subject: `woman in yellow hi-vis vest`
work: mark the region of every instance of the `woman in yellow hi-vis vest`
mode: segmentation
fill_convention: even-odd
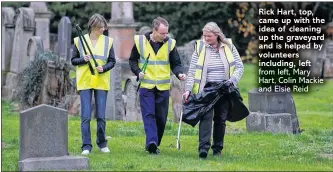
[[[196,41],[195,47],[195,51],[193,52],[185,88],[184,97],[186,101],[190,93],[196,94],[202,91],[207,82],[219,82],[227,80],[228,84],[232,84],[236,85],[240,79],[244,71],[244,67],[237,50],[230,39],[226,39],[221,30],[215,22],[209,22],[204,27],[202,40]],[[213,134],[213,143],[212,148],[214,156],[220,156],[223,146],[226,124],[225,124],[227,117],[229,104],[228,101],[221,106],[219,102],[207,113],[201,117],[199,127],[199,144],[198,149],[200,158],[206,158],[211,145],[210,141],[211,135],[212,121],[214,121]]]
[[[135,43],[133,47],[129,61],[130,66],[133,73],[140,78],[140,104],[146,137],[146,150],[151,154],[159,154],[158,146],[160,145],[165,127],[168,113],[169,101],[170,79],[171,71],[181,80],[185,80],[185,75],[183,72],[179,55],[175,46],[176,42],[175,40],[168,37],[168,23],[164,18],[159,17],[153,20],[153,32],[149,32],[144,35],[135,35],[134,39]],[[147,60],[148,59],[147,67],[145,73],[142,69],[144,64]]]
[[[107,142],[105,132],[105,124],[106,126],[105,115],[107,93],[110,89],[110,71],[114,66],[116,62],[113,46],[113,39],[102,34],[107,28],[107,23],[104,17],[99,14],[95,14],[89,19],[88,26],[89,34],[85,34],[84,37],[97,63],[97,67],[95,67],[94,60],[92,59],[87,46],[82,37],[81,41],[78,37],[74,38],[73,55],[71,61],[72,65],[76,66],[76,76],[77,90],[79,91],[81,103],[81,116],[82,154],[86,155],[90,153],[92,149],[90,128],[91,114],[91,105],[92,95],[94,94],[96,109],[97,131],[97,137],[96,142],[101,152],[105,153],[110,152],[109,148],[107,146]],[[90,63],[94,71],[93,75],[89,67],[88,63]],[[86,47],[86,54],[82,46]]]

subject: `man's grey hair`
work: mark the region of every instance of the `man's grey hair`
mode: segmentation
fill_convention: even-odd
[[[161,17],[157,17],[157,18],[153,20],[152,24],[152,28],[155,28],[156,31],[159,27],[161,23],[162,24],[168,27],[169,25],[166,19],[165,19]]]

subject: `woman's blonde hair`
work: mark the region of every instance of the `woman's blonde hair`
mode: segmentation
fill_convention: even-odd
[[[90,32],[92,28],[98,28],[105,27],[105,28],[107,27],[107,23],[105,18],[101,15],[97,13],[95,13],[95,14],[91,16],[88,22],[88,26],[89,32]]]
[[[220,47],[222,42],[228,45],[229,47],[230,45],[229,41],[228,41],[223,33],[219,27],[215,22],[208,22],[204,27],[202,30],[202,31],[211,32],[217,36],[218,46],[219,47]]]

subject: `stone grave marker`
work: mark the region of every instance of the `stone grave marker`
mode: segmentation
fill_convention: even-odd
[[[246,119],[246,127],[248,131],[268,131],[274,133],[287,133],[292,134],[292,133],[296,134],[300,133],[299,123],[297,117],[295,104],[291,93],[285,93],[275,92],[277,93],[271,92],[273,93],[258,92],[258,88],[256,88],[249,91],[249,107],[250,115]]]
[[[28,44],[29,40],[33,35],[34,30],[35,26],[34,17],[34,13],[32,9],[24,7],[20,8],[16,11],[17,18],[16,16],[15,27],[15,33],[13,45],[12,55],[10,68],[10,72],[17,74],[18,74],[24,70],[24,68],[28,66],[29,64],[30,59],[27,59],[27,50],[26,48]]]
[[[71,38],[72,28],[70,19],[66,16],[62,17],[58,25],[58,37],[57,50],[59,57],[64,59],[68,62],[70,61],[71,55],[70,57],[71,42]]]
[[[19,170],[22,171],[57,170],[81,170],[88,169],[89,165],[89,161],[88,158],[79,156],[69,156],[68,149],[68,116],[66,110],[54,107],[44,104],[25,110],[20,113],[20,138],[19,161]]]
[[[14,34],[14,30],[15,26],[14,21],[15,12],[13,8],[11,7],[2,7],[2,33],[2,54],[1,58],[2,62],[1,66],[2,70],[2,84],[0,85],[5,86],[6,76],[9,71],[9,69],[11,57],[13,45]]]
[[[111,79],[110,84],[111,88],[109,92],[108,93],[107,97],[106,114],[106,118],[112,120],[124,120],[125,112],[123,100],[122,95],[121,76],[121,65],[118,63],[117,62],[112,70],[111,68]],[[117,61],[119,60],[118,58]]]
[[[44,47],[45,50],[50,49],[50,35],[49,31],[50,25],[50,19],[52,16],[52,12],[48,11],[47,7],[46,2],[31,2],[30,4],[30,8],[33,9],[35,15],[35,19],[34,20],[36,23],[36,30],[35,32],[36,36],[40,36],[42,40]]]

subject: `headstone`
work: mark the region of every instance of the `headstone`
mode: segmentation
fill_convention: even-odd
[[[2,40],[1,50],[2,48],[1,59],[2,62],[1,67],[2,68],[1,75],[2,79],[1,80],[1,88],[4,84],[5,86],[5,75],[6,77],[5,70],[5,64],[6,66],[5,61],[5,43],[4,45],[5,39],[3,35],[5,35],[5,28],[3,22],[2,23],[1,28],[2,34],[1,32],[2,37],[1,42]],[[2,22],[3,20],[3,14],[1,20]]]
[[[153,30],[148,26],[145,26],[141,27],[138,33],[139,35],[143,35],[147,33],[147,32],[151,32]]]
[[[142,119],[141,111],[140,107],[139,94],[137,91],[138,84],[139,84],[136,80],[136,76],[132,76],[126,81],[124,91],[125,110],[125,121],[141,121]]]
[[[64,80],[64,75],[65,71],[64,70],[64,66],[62,66],[63,62],[55,63],[57,62],[53,61],[49,60],[47,64],[47,68],[41,92],[41,99],[40,97],[41,102],[39,103],[47,104],[55,106],[58,106],[62,101],[62,99],[65,99],[64,95],[64,91],[66,83]]]
[[[30,4],[30,8],[33,9],[33,10],[35,14],[36,30],[35,34],[36,36],[40,36],[42,39],[44,47],[45,50],[50,49],[50,35],[49,30],[50,26],[50,19],[52,15],[52,13],[47,9],[46,2],[31,2]]]
[[[291,118],[291,114],[287,113],[268,114],[264,113],[256,112],[251,112],[249,116],[246,119],[247,132],[248,131],[264,131],[274,133],[284,133],[291,134],[293,133],[292,129]]]
[[[70,19],[66,16],[63,16],[65,17],[62,17],[58,25],[58,37],[57,50],[59,57],[65,59],[68,63],[70,60],[70,56],[71,42],[71,38],[72,28]]]
[[[1,86],[5,86],[6,76],[9,71],[10,63],[12,52],[14,36],[14,30],[15,26],[14,22],[15,12],[13,8],[11,7],[2,7],[2,17],[1,15],[2,21],[2,32],[2,54],[1,58],[2,62],[1,66],[2,70],[2,75]]]
[[[42,41],[41,37],[37,36],[34,36],[30,38],[28,43],[27,50],[27,60],[28,58],[30,63],[31,62],[35,59],[35,55],[36,57],[37,53],[41,53],[44,52],[43,42]]]
[[[89,158],[77,156],[69,156],[68,149],[68,116],[66,110],[53,107],[48,105],[43,104],[26,110],[20,113],[20,138],[19,161],[19,171],[54,170],[83,170],[88,169],[89,163]]]
[[[125,112],[124,105],[122,97],[121,78],[121,68],[120,64],[116,63],[113,69],[111,69],[111,88],[109,92],[108,93],[107,99],[106,114],[106,118],[112,120],[124,120]],[[117,61],[119,60],[118,58]]]
[[[194,47],[195,41],[193,40],[181,47],[177,47],[177,50],[180,56],[181,62],[184,68],[184,72],[187,74],[189,69],[191,58],[194,51]]]
[[[326,54],[326,58],[324,62],[324,65],[323,70],[324,70],[323,74],[325,78],[332,78],[333,76],[333,40],[326,40],[325,43],[325,48],[324,50]],[[331,26],[332,27],[333,29],[333,26]]]
[[[324,65],[324,69],[322,70],[324,70],[323,74],[325,78],[333,78],[333,59],[327,59],[329,58],[325,59]]]
[[[290,114],[291,125],[292,129],[292,133],[297,134],[300,132],[299,124],[296,112],[295,104],[291,93],[285,92],[287,93],[272,93],[258,92],[258,88],[256,88],[249,91],[249,107],[250,115],[245,119],[247,120],[246,124],[247,130],[251,131],[251,128],[256,128],[253,126],[264,126],[261,131],[290,131],[286,130],[272,129],[272,127],[278,127],[278,125],[273,123],[269,121],[285,121],[289,119],[286,114]],[[253,119],[258,118],[252,116],[258,113],[262,113],[260,115],[264,115],[263,120],[259,120],[261,124],[257,124],[257,122],[253,123]],[[266,124],[273,124],[267,126]],[[288,124],[286,121],[284,124]],[[266,127],[270,127],[269,129]]]
[[[16,13],[14,19],[15,27],[12,52],[11,55],[9,71],[6,76],[6,83],[2,91],[2,96],[6,98],[11,100],[15,94],[16,90],[17,82],[18,78],[17,77],[19,73],[20,73],[28,66],[30,59],[27,58],[27,47],[29,40],[33,35],[35,26],[34,17],[34,13],[32,9],[23,7],[16,10]]]
[[[11,58],[10,72],[17,74],[22,72],[27,65],[28,67],[29,59],[26,58],[27,51],[26,53],[26,48],[28,44],[29,40],[33,35],[34,30],[35,26],[34,17],[34,13],[32,9],[24,7],[20,8],[16,11],[15,32],[14,40],[13,44],[12,59]],[[23,49],[21,48],[24,47]]]
[[[58,42],[57,44],[58,38],[58,34],[54,33],[50,33],[50,50],[53,50],[54,53],[58,54],[58,47],[57,49],[58,46]]]

